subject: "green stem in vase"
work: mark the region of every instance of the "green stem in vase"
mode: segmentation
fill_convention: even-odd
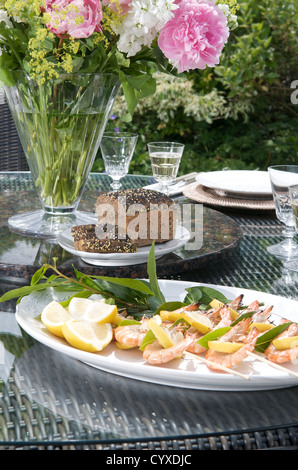
[[[41,195],[42,197],[46,197],[50,190],[52,182],[51,181],[51,172],[47,172],[45,176],[45,179],[43,183],[43,189]]]

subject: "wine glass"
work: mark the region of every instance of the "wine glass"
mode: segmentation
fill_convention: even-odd
[[[113,179],[111,186],[115,192],[121,188],[121,184],[120,180],[128,173],[129,167],[135,148],[138,137],[136,134],[124,132],[107,132],[103,134],[100,146],[106,173]]]
[[[290,198],[294,217],[296,231],[298,234],[298,184],[289,187]],[[285,267],[291,271],[293,271],[298,272],[298,254],[297,257],[292,260],[285,263]]]
[[[285,239],[281,242],[275,245],[269,246],[267,249],[270,253],[279,257],[288,259],[298,257],[298,246],[293,237],[294,237],[296,232],[295,227],[295,223],[293,211],[290,198],[290,187],[298,183],[298,165],[276,165],[268,168],[277,218],[286,226],[285,230],[283,232]]]
[[[155,179],[160,185],[160,191],[165,194],[169,196],[169,184],[175,181],[179,167],[184,148],[184,144],[173,142],[151,142],[147,144],[150,158],[153,175]]]

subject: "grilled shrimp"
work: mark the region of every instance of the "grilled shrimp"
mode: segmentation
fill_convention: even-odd
[[[222,366],[229,368],[231,368],[238,364],[247,357],[248,354],[254,350],[255,344],[259,334],[257,328],[253,328],[248,335],[246,334],[250,323],[250,319],[248,318],[238,323],[229,331],[221,337],[221,341],[227,341],[231,342],[235,341],[239,342],[243,342],[243,346],[237,351],[233,353],[225,353],[219,352],[212,350],[208,350],[206,354],[206,359],[213,362],[208,364],[208,367],[215,370],[220,370]]]
[[[292,347],[287,349],[281,350],[276,349],[272,342],[265,351],[265,355],[269,361],[276,363],[282,363],[291,361],[298,358],[298,347]],[[298,335],[298,324],[294,323],[289,325],[290,326],[275,338],[285,337],[289,337]]]
[[[179,342],[172,346],[167,348],[163,348],[161,344],[157,340],[147,346],[146,347],[143,354],[145,361],[151,364],[157,365],[166,363],[176,358],[180,357],[187,348],[191,341],[191,338],[184,338]]]
[[[267,321],[273,308],[273,306],[269,306],[262,310],[258,310],[252,317],[252,322],[257,323],[263,323]]]
[[[148,330],[147,323],[148,319],[143,319],[140,326],[135,324],[131,325],[119,326],[114,330],[114,334],[115,340],[119,343],[132,347],[136,347],[140,346]]]

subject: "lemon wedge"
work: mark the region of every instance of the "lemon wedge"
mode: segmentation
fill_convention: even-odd
[[[162,320],[163,321],[167,321],[171,322],[172,321],[174,322],[182,318],[199,331],[204,334],[210,331],[214,327],[210,319],[204,315],[196,311],[189,312],[185,311],[178,312],[172,311],[174,312],[166,311],[160,311],[159,314]]]
[[[209,305],[213,308],[217,308],[216,309],[224,306],[224,303],[216,299],[213,299],[210,303]]]
[[[207,316],[200,313],[196,311],[192,311],[194,312],[183,313],[182,317],[193,327],[197,329],[200,332],[204,334],[208,333],[213,327],[213,323],[211,321]]]
[[[112,327],[110,323],[105,323],[97,324],[87,321],[68,321],[62,326],[62,330],[64,337],[69,344],[78,349],[89,352],[97,352],[103,350],[112,340],[113,336]]]
[[[233,353],[239,350],[243,345],[243,343],[231,342],[227,342],[214,340],[212,341],[208,341],[208,345],[209,349],[219,352],[226,353]]]
[[[116,314],[112,320],[111,323],[112,323],[117,326],[124,320],[126,319],[126,317],[118,313],[116,313]]]
[[[260,333],[261,332],[267,331],[273,328],[275,326],[269,323],[255,322],[254,322],[249,326],[249,330],[250,330],[254,327],[256,327]]]
[[[152,318],[148,320],[148,326],[152,331],[158,340],[165,349],[174,345],[174,343],[171,338],[167,331]]]
[[[174,322],[180,319],[181,318],[183,318],[183,314],[181,311],[180,313],[172,311],[161,310],[159,313],[159,315],[162,320],[163,321]]]
[[[283,349],[287,349],[298,346],[298,336],[294,336],[290,337],[282,337],[274,339],[272,342],[275,348],[280,350]]]
[[[46,305],[41,314],[41,320],[45,327],[54,335],[59,337],[63,337],[62,327],[67,321],[71,321],[71,317],[67,310],[63,307],[57,301],[53,301]]]
[[[231,319],[234,320],[238,318],[239,317],[239,313],[233,309],[229,307],[229,308],[231,315]]]
[[[110,323],[115,321],[118,312],[116,305],[106,304],[104,300],[95,300],[77,297],[73,297],[69,304],[69,312],[72,317],[77,321],[88,321],[94,323]]]

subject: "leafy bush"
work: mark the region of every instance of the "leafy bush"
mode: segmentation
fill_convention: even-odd
[[[140,136],[134,158],[130,168],[131,173],[152,174],[146,147],[147,142],[155,140],[171,140],[184,142],[186,146],[179,173],[194,171],[207,171],[224,168],[235,169],[266,169],[269,164],[290,163],[298,163],[298,105],[291,101],[292,88],[291,83],[298,79],[298,44],[297,31],[298,9],[297,1],[269,0],[239,0],[238,28],[231,33],[233,36],[225,48],[219,67],[189,73],[180,78],[158,74],[156,94],[140,101],[131,123],[123,123],[120,116],[126,112],[124,99],[120,96],[115,105],[113,112],[117,119],[111,119],[108,124],[108,130],[118,127],[124,130],[136,132]],[[100,155],[93,169],[102,171],[103,165]]]

